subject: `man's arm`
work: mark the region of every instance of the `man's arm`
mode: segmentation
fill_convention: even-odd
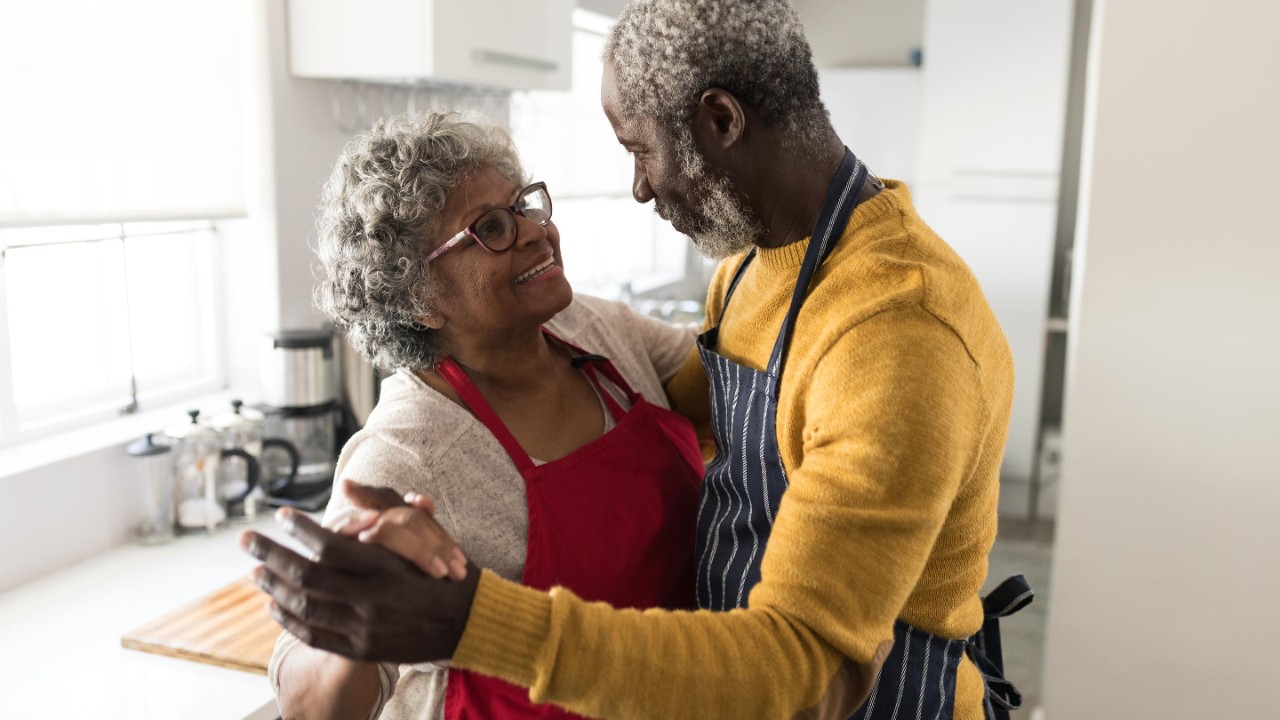
[[[749,597],[749,610],[692,613],[621,611],[582,601],[563,588],[544,594],[487,575],[481,580],[454,664],[530,687],[534,702],[552,702],[589,716],[626,718],[701,717],[786,717],[816,703],[843,657],[869,667],[891,632],[927,561],[962,480],[970,471],[988,424],[977,370],[962,344],[949,329],[918,307],[883,313],[836,340],[808,381],[803,462],[792,474],[762,564],[762,579]]]
[[[563,588],[544,593],[472,571],[464,582],[416,583],[381,570],[357,583],[344,578],[336,555],[317,563],[275,562],[271,553],[256,553],[277,574],[298,579],[288,593],[272,592],[290,612],[278,616],[288,629],[316,628],[310,642],[357,658],[414,661],[454,658],[454,664],[531,687],[531,698],[597,717],[786,717],[815,704],[844,657],[871,669],[917,579],[987,426],[975,367],[959,340],[937,320],[914,308],[881,314],[838,339],[809,381],[814,389],[806,412],[803,463],[793,474],[762,564],[762,581],[750,595],[750,609],[722,613],[619,610],[581,601]]]

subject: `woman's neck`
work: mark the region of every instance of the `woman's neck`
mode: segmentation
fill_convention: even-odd
[[[538,326],[531,331],[508,331],[492,337],[471,336],[464,339],[455,338],[445,344],[446,353],[461,366],[476,385],[500,390],[527,391],[554,378],[559,354]]]

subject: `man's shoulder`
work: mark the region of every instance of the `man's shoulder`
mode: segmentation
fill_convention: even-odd
[[[827,320],[838,325],[840,333],[883,313],[919,308],[958,336],[975,358],[993,357],[1006,342],[998,323],[974,274],[960,256],[918,216],[904,185],[889,181],[887,191],[870,202],[881,203],[869,217],[855,224],[852,220],[810,292],[810,301],[834,315]]]

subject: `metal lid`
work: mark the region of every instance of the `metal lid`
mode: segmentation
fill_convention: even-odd
[[[125,450],[128,455],[135,456],[152,456],[170,452],[170,447],[164,444],[156,443],[153,437],[153,433],[148,433],[145,437],[137,440],[128,445]]]
[[[285,331],[269,335],[273,349],[322,349],[326,358],[332,354],[332,332],[325,330],[298,330],[296,331]]]
[[[246,426],[261,425],[264,421],[264,414],[252,408],[244,407],[244,403],[238,399],[231,400],[232,410],[215,416],[210,420],[210,426],[217,431],[222,432],[232,428],[241,428]]]
[[[209,429],[206,425],[199,423],[199,416],[200,412],[197,408],[186,412],[190,417],[190,421],[186,423],[181,423],[165,429],[164,434],[169,437],[176,440],[181,440],[203,434],[211,434],[213,431]]]

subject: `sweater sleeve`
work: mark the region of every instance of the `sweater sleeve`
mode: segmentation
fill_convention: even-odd
[[[841,335],[808,374],[802,461],[791,476],[762,564],[762,579],[749,596],[749,609],[719,613],[621,610],[583,601],[561,588],[546,594],[484,575],[454,664],[530,687],[532,701],[556,703],[576,712],[601,718],[785,718],[817,703],[842,658],[868,663],[880,642],[892,637],[892,626],[917,580],[963,476],[971,467],[985,422],[976,369],[958,337],[926,311],[914,307],[880,314]]]

